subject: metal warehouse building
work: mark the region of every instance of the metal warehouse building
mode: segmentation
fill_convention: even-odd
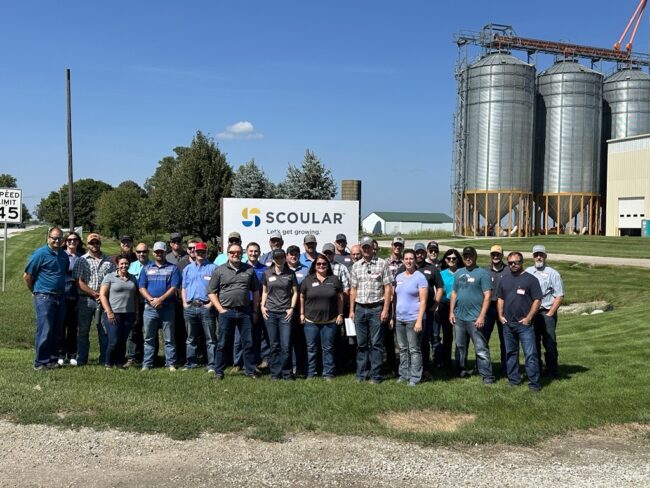
[[[400,233],[404,234],[412,232],[427,231],[434,230],[453,231],[453,221],[451,217],[443,213],[392,212],[373,212],[364,218],[362,222],[363,231],[367,233],[378,234],[391,234]]]
[[[642,221],[650,218],[650,134],[636,136],[617,139],[607,141],[608,147],[606,232],[606,236],[635,235],[641,235]]]

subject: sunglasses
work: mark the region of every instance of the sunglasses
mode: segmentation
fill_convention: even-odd
[[[152,252],[154,252],[154,254],[163,254],[166,252],[162,250],[156,250]]]
[[[457,261],[457,257],[449,257],[445,258],[446,260],[447,261]]]
[[[516,266],[521,265],[522,261],[518,260],[516,261],[508,261],[508,265],[511,266]]]
[[[234,256],[240,256],[241,254],[242,253],[237,251],[235,252],[228,252],[229,255]]]
[[[170,243],[175,244],[179,244],[183,241],[179,240],[178,240],[174,239],[176,240],[171,240]]]
[[[101,245],[101,242],[99,241],[93,240],[88,243],[89,245],[96,246]]]
[[[317,267],[327,267],[328,263],[320,262],[318,262],[314,265]]]
[[[135,252],[138,254],[146,254],[150,251],[146,250],[136,250]]]
[[[56,242],[60,242],[64,240],[63,239],[62,237],[54,237],[48,236],[49,238],[50,239]]]
[[[76,242],[80,240],[77,238],[69,238],[65,240],[67,241],[65,242]]]
[[[187,248],[189,252],[194,251],[197,249],[194,247],[189,247]]]

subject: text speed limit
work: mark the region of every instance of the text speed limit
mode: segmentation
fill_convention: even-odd
[[[0,223],[22,223],[22,190],[11,188],[9,189],[0,189]]]

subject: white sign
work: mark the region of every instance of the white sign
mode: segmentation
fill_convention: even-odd
[[[22,189],[7,188],[5,189],[0,189],[0,222],[5,223],[22,223]]]
[[[324,243],[335,241],[337,234],[345,234],[349,245],[358,242],[359,216],[359,201],[339,200],[304,200],[223,198],[221,207],[222,235],[225,240],[230,232],[240,232],[244,246],[253,241],[260,244],[262,252],[268,251],[270,235],[276,232],[282,233],[285,248],[290,245],[297,245],[303,251],[303,238],[310,233],[316,236],[319,251]]]

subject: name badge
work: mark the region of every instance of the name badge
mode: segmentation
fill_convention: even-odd
[[[392,270],[396,270],[397,268],[397,266],[395,265],[390,265],[390,269]]]
[[[397,281],[396,285],[397,284],[398,285],[402,285],[403,283],[403,281]]]
[[[303,273],[296,273],[296,277],[298,278],[302,278],[304,276]]]
[[[153,275],[157,274],[157,273],[156,269],[150,269],[147,273],[147,275]]]
[[[517,290],[517,294],[520,295],[525,295],[526,291],[525,289],[519,288]]]
[[[473,283],[475,282],[475,278],[473,277],[468,277],[467,281],[469,282],[467,283]]]
[[[211,278],[211,276],[204,276],[204,280],[209,281]]]
[[[377,273],[373,273],[372,275],[371,273],[371,278],[374,279],[380,278],[378,277],[381,276]]]
[[[269,277],[268,280],[269,282],[273,282],[277,280],[277,277],[273,276],[274,277]]]
[[[427,274],[431,274],[431,271],[429,270],[424,270],[424,273]]]
[[[345,258],[344,259],[345,262],[349,262],[352,260],[348,257],[347,257]]]
[[[316,282],[315,282],[310,286],[315,287],[316,287],[320,285],[320,283]]]

